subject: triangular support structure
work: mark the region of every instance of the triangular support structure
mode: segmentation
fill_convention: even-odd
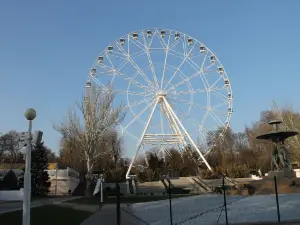
[[[143,144],[160,145],[167,145],[176,144],[186,146],[186,141],[188,140],[190,144],[194,147],[197,152],[209,170],[212,171],[210,166],[197,146],[190,136],[185,128],[177,116],[165,97],[165,94],[161,93],[162,94],[158,94],[153,108],[151,112],[145,127],[141,135],[139,142],[138,142],[135,154],[130,163],[128,170],[126,174],[126,179],[130,179],[130,173],[137,156]],[[169,124],[170,129],[174,133],[170,134],[151,134],[147,133],[148,128],[152,120],[155,110],[158,106],[159,103],[163,112]]]

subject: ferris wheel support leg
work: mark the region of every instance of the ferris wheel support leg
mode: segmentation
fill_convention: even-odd
[[[165,97],[163,97],[163,99],[166,105],[168,110],[173,116],[181,128],[188,138],[192,145],[197,151],[200,156],[210,171],[212,171],[212,168],[211,167],[199,149],[190,136],[183,125],[182,124],[179,119],[175,113],[172,108],[167,101]]]
[[[143,141],[145,134],[146,133],[151,121],[156,108],[158,103],[158,99],[157,99],[152,110],[148,120],[146,124],[140,139],[137,146],[136,152],[134,156],[131,161],[130,165],[126,174],[126,179],[129,179],[130,177],[130,172],[137,156],[143,142]]]
[[[181,134],[179,135],[183,136],[179,127],[171,113],[169,113],[169,111],[163,107],[163,111],[167,119],[168,123],[169,126],[171,131],[175,134]],[[186,141],[183,139],[181,142],[182,147],[186,145]],[[180,145],[178,144],[177,144],[179,152],[180,150]]]

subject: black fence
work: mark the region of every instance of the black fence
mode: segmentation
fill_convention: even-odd
[[[116,209],[117,225],[123,224],[124,225],[128,223],[122,223],[121,215],[124,214],[132,218],[135,224],[145,225],[156,224],[185,225],[215,224],[240,224],[252,222],[257,222],[257,224],[268,222],[272,224],[285,222],[286,223],[293,221],[293,223],[298,219],[300,224],[300,209],[295,208],[295,204],[300,204],[300,196],[294,192],[282,194],[279,194],[277,180],[276,178],[267,181],[261,180],[257,182],[262,186],[260,190],[262,192],[268,189],[262,185],[265,185],[269,187],[268,191],[270,192],[270,185],[272,185],[271,189],[272,193],[264,194],[260,193],[256,193],[256,189],[255,185],[245,183],[233,184],[229,184],[223,176],[220,186],[215,187],[213,194],[192,196],[184,198],[180,198],[175,194],[172,193],[171,182],[169,181],[167,190],[168,196],[160,203],[154,202],[141,204],[145,206],[155,204],[151,209],[144,208],[140,205],[130,210],[121,207],[121,197],[119,184],[116,184],[117,196]],[[284,184],[280,184],[281,190],[285,185],[288,190],[296,190],[292,188],[299,188],[294,180],[290,180]],[[242,190],[235,187],[243,185]],[[281,202],[284,206],[281,212]]]

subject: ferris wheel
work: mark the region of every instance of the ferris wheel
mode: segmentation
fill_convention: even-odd
[[[192,146],[199,154],[199,159],[211,170],[210,166],[204,157],[209,151],[210,132],[218,130],[220,139],[230,124],[230,119],[232,115],[232,92],[230,82],[225,70],[215,54],[202,43],[191,36],[178,31],[154,28],[141,30],[129,33],[113,41],[98,57],[90,70],[89,77],[86,83],[87,89],[93,85],[99,86],[104,91],[112,91],[115,95],[115,104],[122,104],[126,115],[125,120],[118,126],[119,134],[131,137],[134,148],[134,154],[125,178],[130,178],[130,173],[139,152],[149,146],[158,146],[162,151],[166,151],[170,146],[177,146],[176,149],[181,150],[188,145]]]

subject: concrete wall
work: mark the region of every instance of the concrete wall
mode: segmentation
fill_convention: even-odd
[[[23,189],[18,190],[4,191],[0,191],[0,201],[23,201],[23,193],[24,193]]]
[[[294,170],[296,173],[296,177],[299,178],[300,178],[300,169],[294,169]]]
[[[72,190],[71,191],[72,194],[73,192],[79,184],[80,181],[78,172],[68,167],[67,169],[47,170],[49,175],[51,184],[50,189],[50,195],[68,195],[68,190]]]

